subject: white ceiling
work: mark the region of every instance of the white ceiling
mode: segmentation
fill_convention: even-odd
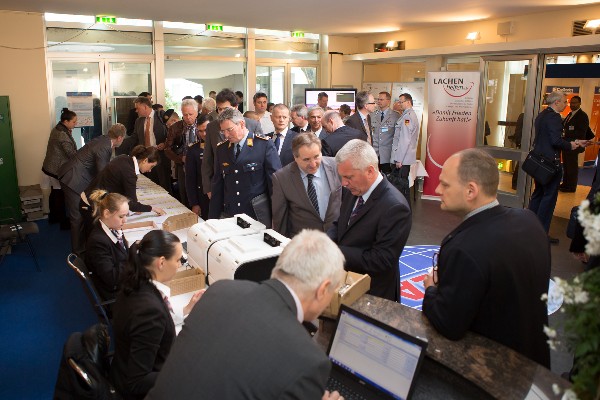
[[[337,1],[317,0],[294,1],[288,0],[238,0],[214,1],[172,0],[168,1],[140,0],[0,0],[0,9],[7,10],[92,15],[111,15],[119,17],[195,23],[219,23],[225,25],[291,31],[297,30],[314,33],[351,35],[402,30],[412,30],[425,27],[468,21],[509,17],[531,13],[572,8],[573,6],[600,3],[596,0],[429,0],[416,1],[398,0],[377,0],[369,2],[362,0],[341,0]]]

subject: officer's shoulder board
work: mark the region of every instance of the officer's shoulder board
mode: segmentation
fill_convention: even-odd
[[[263,135],[257,134],[255,134],[254,137],[258,139],[265,140],[267,141],[271,139]]]
[[[217,147],[229,142],[229,140],[227,139],[223,141],[222,141],[217,144]]]

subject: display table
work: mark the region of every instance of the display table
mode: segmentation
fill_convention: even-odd
[[[424,362],[416,383],[414,399],[442,398],[447,399],[482,399],[487,398],[510,399],[560,399],[553,391],[552,385],[556,384],[563,391],[570,386],[570,383],[522,355],[494,341],[473,333],[468,333],[462,340],[452,341],[439,334],[430,324],[426,317],[419,311],[391,301],[365,294],[351,307],[361,312],[411,335],[424,339],[429,343]],[[321,347],[326,349],[335,326],[334,321],[324,320],[315,338]]]

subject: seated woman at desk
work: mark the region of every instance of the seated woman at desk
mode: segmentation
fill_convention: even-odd
[[[111,366],[110,377],[118,392],[126,399],[143,399],[153,385],[168,355],[175,338],[175,327],[173,317],[173,310],[169,301],[170,288],[164,284],[173,278],[181,264],[183,249],[179,239],[172,233],[161,230],[155,230],[147,233],[141,241],[133,244],[129,250],[129,260],[126,266],[122,287],[113,308],[113,327],[115,339],[115,354]],[[204,292],[200,291],[193,296],[183,311],[184,315],[188,314]]]
[[[90,234],[86,243],[85,262],[95,286],[102,300],[115,299],[119,287],[118,283],[126,261],[128,245],[123,235],[122,228],[126,221],[129,211],[128,198],[118,193],[109,193],[104,190],[96,190],[88,197],[94,206],[94,214],[95,220]]]
[[[121,155],[114,158],[97,176],[86,189],[80,203],[82,217],[86,235],[89,236],[93,219],[92,218],[92,212],[91,204],[83,199],[84,196],[88,199],[92,192],[97,189],[103,189],[111,193],[118,193],[126,196],[129,200],[129,207],[131,212],[148,212],[152,211],[159,215],[164,215],[165,211],[161,208],[150,205],[146,205],[138,202],[136,192],[137,174],[148,172],[157,165],[159,157],[157,150],[153,147],[146,147],[142,145],[138,145],[131,151],[131,156],[125,155]]]

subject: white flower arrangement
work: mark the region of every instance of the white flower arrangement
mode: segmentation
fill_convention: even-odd
[[[574,366],[571,377],[573,382],[572,388],[568,389],[563,393],[562,400],[600,400],[600,267],[596,267],[579,275],[570,282],[559,278],[554,278],[557,291],[548,295],[544,294],[541,299],[551,301],[554,296],[562,296],[564,301],[561,312],[565,314],[564,323],[564,343],[574,354]],[[584,230],[584,235],[587,240],[586,253],[595,256],[600,256],[600,195],[597,195],[593,202],[586,200],[582,202],[578,212],[578,218]],[[549,337],[548,344],[553,349],[562,342],[555,329],[544,327],[544,332]],[[554,394],[559,395],[561,391],[559,385],[553,385]]]

